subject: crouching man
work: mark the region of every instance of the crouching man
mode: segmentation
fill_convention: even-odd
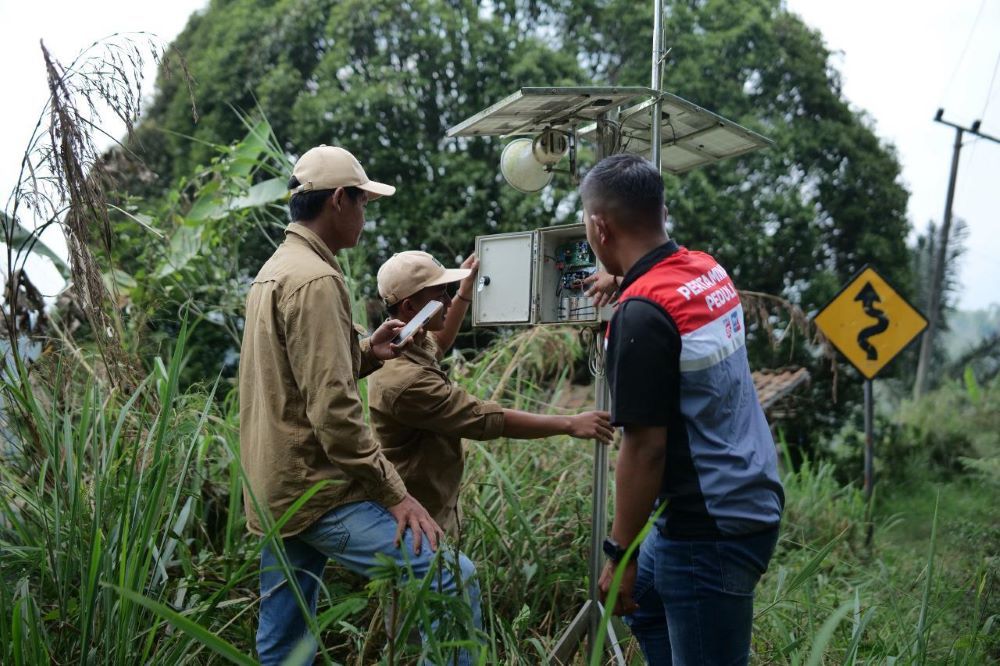
[[[393,463],[410,492],[446,531],[454,534],[460,522],[459,493],[464,467],[463,438],[483,441],[500,437],[534,439],[564,434],[586,440],[597,439],[607,443],[614,437],[607,412],[592,411],[570,416],[543,415],[505,408],[494,402],[479,399],[454,384],[438,363],[452,345],[471,301],[478,261],[473,254],[459,269],[446,269],[426,252],[408,251],[395,254],[378,271],[378,290],[392,317],[407,323],[432,299],[441,302],[445,307],[424,325],[411,344],[369,380],[369,403],[372,427],[387,459]],[[453,297],[450,289],[459,286]]]

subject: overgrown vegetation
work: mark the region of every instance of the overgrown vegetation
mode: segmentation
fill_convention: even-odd
[[[257,595],[256,572],[260,541],[243,531],[235,394],[214,401],[211,387],[178,391],[186,331],[183,327],[176,346],[129,397],[109,390],[77,364],[54,357],[4,381],[5,431],[16,447],[7,454],[2,472],[3,505],[0,610],[0,659],[5,663],[199,663],[227,655],[244,662],[252,655]],[[855,485],[842,486],[830,463],[806,463],[784,475],[788,504],[779,550],[758,594],[754,644],[755,663],[887,662],[980,664],[999,655],[995,630],[998,532],[995,509],[976,479],[965,475],[954,481],[889,486],[874,509],[876,543],[870,552],[863,547],[867,510]],[[562,437],[534,443],[498,441],[471,446],[461,546],[479,565],[486,612],[485,663],[539,664],[585,597],[591,448]],[[546,330],[508,338],[475,359],[454,359],[454,372],[468,388],[513,404],[544,406],[567,388],[566,361],[578,347],[571,331]],[[377,605],[393,578],[390,568],[366,592],[361,579],[333,566],[327,572],[318,621],[329,662],[368,663],[387,658]],[[400,593],[417,626],[445,601],[412,584]],[[471,638],[468,627],[457,625],[433,646]],[[399,644],[394,656],[401,659],[418,647]]]
[[[213,138],[160,196],[142,198],[116,178],[116,161],[100,162],[87,133],[92,118],[73,109],[124,94],[118,109],[130,123],[136,119],[138,87],[128,79],[132,42],[125,41],[108,58],[50,67],[55,98],[25,158],[25,179],[3,221],[8,256],[4,308],[6,342],[0,396],[0,663],[252,663],[257,601],[257,561],[262,541],[244,532],[238,447],[238,396],[227,378],[235,366],[243,295],[252,268],[280,238],[288,150],[262,116],[230,114],[217,127],[239,127],[239,135]],[[916,404],[893,400],[891,384],[882,383],[878,487],[873,505],[866,506],[853,480],[860,420],[849,409],[820,411],[839,434],[804,453],[798,435],[782,445],[788,502],[779,549],[758,593],[754,663],[982,663],[999,660],[997,584],[1000,525],[996,504],[1000,379],[971,367]],[[905,231],[894,159],[843,104],[814,35],[770,2],[747,2],[742,16],[718,2],[678,7],[671,20],[695,51],[722,74],[701,79],[743,84],[760,76],[758,92],[721,96],[720,110],[742,119],[765,90],[788,83],[764,61],[809,56],[795,89],[813,91],[788,102],[813,109],[778,147],[782,155],[809,156],[802,179],[760,201],[740,184],[778,167],[764,155],[732,172],[714,169],[678,184],[682,230],[741,259],[748,285],[817,303],[856,262],[898,252]],[[564,437],[529,443],[501,441],[470,445],[460,547],[477,562],[484,595],[485,634],[477,637],[462,618],[440,631],[426,649],[439,662],[454,645],[482,642],[482,664],[540,664],[587,594],[591,448]],[[322,636],[323,663],[408,663],[422,647],[386,640],[379,606],[398,595],[401,627],[426,626],[449,602],[415,583],[398,585],[398,572],[386,566],[371,584],[331,565],[313,628]],[[488,347],[457,352],[448,359],[455,379],[470,391],[518,407],[549,411],[564,403],[589,346],[573,330],[549,328],[500,334]],[[74,276],[73,292],[48,305],[21,270],[25,254],[40,251],[38,230],[20,221],[30,214],[42,224],[63,224],[74,250],[65,274]],[[631,61],[600,54],[592,37],[626,41],[644,32],[597,21],[593,34],[573,37],[593,73],[612,82],[626,76]],[[499,27],[473,12],[500,51],[509,25],[556,10],[567,22],[592,3],[526,3],[535,16],[515,2],[498,15]],[[882,200],[892,223],[865,232],[866,208],[852,192],[863,181],[865,196]],[[471,229],[456,223],[455,201],[437,209],[425,202],[412,219],[442,211],[440,223],[458,238]],[[446,150],[431,165],[453,178],[479,172]],[[343,30],[371,24],[393,36],[403,34],[383,12],[371,11]],[[759,359],[815,352],[790,336],[779,351],[758,349]],[[717,239],[727,228],[733,237],[770,239],[748,254]],[[514,215],[526,207],[485,186],[480,195]],[[741,53],[727,28],[762,39],[760,52]],[[367,317],[365,281],[353,278],[356,319]],[[358,279],[372,257],[361,249],[342,263]],[[819,126],[845,154],[828,154],[809,138]],[[769,259],[788,241],[798,250],[783,272]],[[546,52],[530,39],[514,51],[531,62]],[[484,142],[472,148],[469,159],[486,162],[498,147]],[[731,63],[752,61],[762,68],[729,77]],[[741,219],[759,214],[757,235],[741,233]],[[765,115],[776,131],[789,109],[774,107]],[[315,12],[288,18],[291,27],[309,28]],[[693,61],[677,63],[678,76],[695,79]],[[75,88],[66,79],[81,70],[91,77]],[[817,391],[815,405],[830,399],[829,380]],[[824,267],[808,285],[801,277],[818,266]],[[376,87],[371,103],[384,103],[386,91]],[[815,187],[813,199],[787,198]],[[837,127],[846,131],[846,144],[833,141]],[[869,524],[875,529],[873,546],[864,545]],[[627,656],[638,664],[638,650],[628,643]],[[890,180],[871,186],[874,171]],[[786,325],[778,316],[761,327]]]

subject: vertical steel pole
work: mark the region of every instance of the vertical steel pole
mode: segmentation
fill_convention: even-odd
[[[657,94],[661,91],[663,64],[663,0],[654,0],[654,14],[651,87]],[[651,127],[651,161],[659,171],[661,167],[661,101],[657,98],[652,108]]]
[[[865,434],[864,457],[864,496],[866,507],[865,511],[866,519],[866,536],[865,540],[866,546],[871,546],[873,538],[872,505],[872,500],[874,481],[874,452],[873,413],[873,387],[872,380],[864,380],[864,424]]]
[[[589,596],[591,603],[591,611],[588,624],[588,655],[593,653],[601,619],[600,604],[598,585],[603,566],[603,540],[607,532],[607,501],[609,464],[607,446],[597,440],[594,446],[592,516],[589,571],[590,575]],[[606,122],[608,116],[603,116],[598,120],[597,145],[596,157],[598,161],[612,153],[607,148],[612,144],[615,130]],[[603,367],[597,367],[595,375],[596,409],[607,410],[609,406],[608,388]],[[602,345],[604,332],[599,325],[595,330],[595,344]]]
[[[864,384],[864,421],[865,437],[864,460],[864,497],[867,503],[870,499],[872,494],[874,481],[873,472],[873,401],[872,380],[866,380]]]
[[[943,220],[934,258],[927,315],[928,324],[922,338],[914,387],[914,398],[919,398],[925,392],[929,365],[933,350],[933,342],[938,322],[939,307],[944,277],[945,264],[947,260],[947,248],[952,220],[952,210],[964,129],[956,126],[956,132]]]
[[[607,502],[609,465],[607,446],[596,441],[594,450],[593,491],[591,537],[589,597],[591,601],[591,611],[588,626],[588,655],[593,653],[601,619],[598,584],[603,567],[603,554],[602,543],[607,531]],[[654,0],[654,21],[653,32],[651,88],[659,93],[661,84],[663,63],[662,52],[662,36],[663,0]],[[660,170],[661,103],[658,98],[652,107],[651,142],[651,161]],[[596,404],[598,410],[610,410],[610,395],[604,371],[601,367],[595,377]],[[608,118],[598,120],[597,161],[610,154],[608,131],[615,131],[600,121]],[[603,332],[599,327],[594,331],[597,338],[595,344],[603,344]]]
[[[607,506],[609,462],[607,445],[597,441],[594,446],[593,492],[590,555],[589,569],[590,573],[590,582],[589,591],[591,602],[591,611],[588,626],[588,654],[592,654],[596,646],[595,642],[599,629],[601,618],[598,584],[603,568],[603,540],[607,532]],[[603,370],[597,373],[595,378],[596,406],[598,410],[607,410],[609,406],[607,382]],[[601,337],[604,333],[599,331],[597,344],[603,344]]]

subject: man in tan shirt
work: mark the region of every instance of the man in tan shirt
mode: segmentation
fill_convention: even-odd
[[[613,435],[608,412],[585,412],[574,416],[543,415],[503,408],[496,403],[479,399],[455,385],[438,364],[444,353],[452,346],[471,299],[478,262],[474,255],[465,260],[461,269],[446,269],[427,252],[411,251],[395,254],[378,271],[378,290],[391,315],[407,323],[432,299],[441,302],[445,307],[422,327],[424,332],[416,335],[413,343],[369,380],[369,403],[371,423],[386,458],[392,462],[412,494],[447,532],[455,533],[460,522],[458,495],[465,463],[461,439],[488,440],[502,437],[530,439],[566,434],[583,439],[599,439],[609,443]],[[461,281],[453,299],[448,289]]]
[[[387,460],[365,422],[356,382],[402,351],[390,342],[404,323],[387,320],[369,338],[360,340],[352,322],[350,295],[334,253],[357,244],[365,222],[364,211],[369,200],[393,194],[396,188],[369,180],[355,157],[342,148],[322,146],[307,151],[296,163],[290,183],[290,219],[284,242],[261,268],[248,293],[240,366],[240,422],[241,460],[246,476],[244,495],[248,530],[267,539],[261,553],[261,599],[257,646],[262,664],[281,664],[299,643],[317,644],[297,599],[303,599],[314,617],[325,564],[330,557],[357,573],[369,575],[379,555],[389,556],[421,578],[430,573],[442,529],[411,495],[393,465]],[[434,572],[432,587],[447,594],[468,593],[475,621],[479,618],[478,590],[473,582],[457,582],[450,566]],[[472,577],[473,565],[464,557],[457,562],[463,578]],[[281,559],[295,572],[296,591],[285,579]],[[469,654],[462,652],[458,663],[470,663]],[[421,548],[425,536],[431,548]],[[312,654],[301,663],[313,663]]]

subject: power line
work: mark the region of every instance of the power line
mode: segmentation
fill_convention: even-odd
[[[983,10],[986,4],[986,0],[982,0],[966,40],[959,58],[949,79],[944,92],[943,92],[939,101],[939,106],[943,105],[943,101],[947,97],[954,82],[954,80],[963,62],[968,49],[979,23]]]
[[[1000,50],[998,50],[997,58],[995,62],[983,108],[978,118],[982,119],[985,118],[992,97],[992,93],[997,76],[998,70],[1000,70]],[[969,148],[965,161],[968,164],[972,164],[976,153],[976,149],[980,141],[980,136],[974,134],[972,139],[968,142]],[[969,184],[969,180],[963,180],[959,187],[957,198],[961,200],[962,196]]]
[[[996,59],[987,94],[983,109],[978,118],[986,118],[986,112],[990,102],[994,85],[996,80],[998,68],[1000,65],[1000,50],[998,50],[998,54]]]

